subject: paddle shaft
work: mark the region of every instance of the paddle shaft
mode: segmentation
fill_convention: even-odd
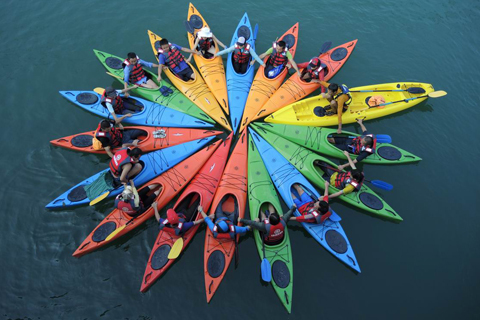
[[[439,97],[441,96],[427,94],[428,95],[425,95],[417,97],[409,98],[396,101],[379,104],[380,105],[369,106],[369,108],[373,108],[378,107],[389,105],[395,103],[403,102],[407,102],[413,100],[423,98],[430,97],[434,98]],[[436,92],[431,92],[434,93]],[[440,95],[442,96],[444,95]]]

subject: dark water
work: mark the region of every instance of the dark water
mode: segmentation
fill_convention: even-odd
[[[248,11],[251,22],[261,25],[257,45],[259,54],[279,35],[300,20],[300,39],[296,61],[303,62],[315,55],[323,42],[330,40],[336,45],[358,38],[359,42],[349,61],[334,79],[352,86],[399,81],[418,81],[432,83],[436,89],[448,91],[448,96],[428,101],[408,111],[365,123],[371,131],[390,134],[395,144],[423,157],[421,163],[391,167],[364,166],[369,178],[386,180],[396,186],[392,192],[379,192],[406,220],[400,224],[380,221],[337,202],[333,207],[343,218],[342,223],[361,266],[363,273],[356,275],[329,254],[298,227],[291,232],[294,261],[294,293],[292,315],[288,316],[271,287],[261,285],[260,264],[252,236],[244,237],[240,247],[241,262],[237,270],[230,269],[211,303],[206,304],[203,274],[203,228],[180,260],[145,294],[139,293],[140,283],[157,230],[153,221],[105,249],[78,259],[70,257],[74,250],[111,209],[111,201],[99,206],[52,212],[45,210],[44,205],[71,186],[105,167],[107,158],[71,152],[51,147],[48,142],[55,138],[92,129],[99,119],[68,103],[58,94],[58,90],[86,90],[114,83],[92,53],[94,48],[123,56],[131,50],[148,60],[154,60],[145,30],[150,29],[181,45],[188,45],[182,21],[186,19],[188,1],[11,1],[4,0],[0,16],[1,55],[2,139],[1,203],[3,208],[0,226],[0,314],[2,318],[59,319],[160,319],[184,318],[215,319],[228,316],[233,319],[273,318],[350,319],[478,319],[479,257],[478,167],[479,153],[477,122],[480,118],[478,99],[480,61],[479,57],[480,3],[476,1],[305,1],[278,3],[271,1],[201,1],[194,3],[208,21],[217,37],[227,44],[243,12]]]

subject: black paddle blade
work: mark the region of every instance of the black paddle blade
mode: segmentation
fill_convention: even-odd
[[[192,34],[194,33],[194,29],[190,22],[186,20],[184,22],[185,27],[187,32]]]
[[[325,42],[322,46],[320,50],[319,55],[323,54],[324,53],[330,49],[332,44],[332,42],[330,41],[326,42]]]
[[[422,94],[426,92],[423,88],[419,87],[411,87],[407,89],[407,92],[414,94]]]

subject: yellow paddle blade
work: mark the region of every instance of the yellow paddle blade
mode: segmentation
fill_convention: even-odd
[[[168,255],[168,259],[176,259],[179,255],[181,252],[183,248],[183,237],[181,237],[177,239],[170,251]]]
[[[124,225],[119,228],[118,228],[115,230],[109,235],[107,237],[105,240],[105,241],[109,241],[113,238],[120,232],[127,227],[125,226],[127,225]]]
[[[428,94],[428,96],[432,98],[436,98],[441,97],[447,95],[447,92],[442,90],[438,90],[440,91],[435,91]]]
[[[98,87],[94,89],[94,92],[99,93],[97,94],[103,95],[103,94],[105,90],[104,88]]]
[[[109,72],[106,72],[107,74],[111,76],[116,78],[121,79],[123,80],[124,79],[120,76],[113,74]]]
[[[90,202],[90,206],[92,206],[98,203],[104,199],[109,195],[110,191],[107,191]]]

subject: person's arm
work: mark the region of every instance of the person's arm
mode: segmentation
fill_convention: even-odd
[[[216,42],[220,45],[225,49],[227,48],[227,46],[223,44],[220,40],[217,39],[213,33],[212,32],[212,36],[215,42]]]
[[[160,224],[160,219],[161,219],[160,215],[158,211],[157,204],[157,202],[153,202],[151,206],[154,209],[155,217],[158,223],[159,222]]]
[[[287,211],[282,217],[286,223],[287,222],[288,222],[297,208],[295,204],[293,204],[289,210],[290,211]]]
[[[343,152],[345,156],[346,156],[350,166],[355,170],[356,169],[355,164],[350,157],[350,155],[348,151],[345,151]]]
[[[140,198],[137,190],[134,184],[134,181],[132,180],[130,180],[130,184],[135,197],[134,198],[134,202],[135,208],[139,208],[140,200]]]
[[[112,157],[113,159],[114,154],[111,152],[111,148],[110,146],[106,146],[105,148],[104,146],[104,149],[111,159]]]
[[[263,61],[257,54],[253,48],[250,48],[250,53],[253,59],[252,61],[254,60],[258,62],[258,63],[264,67],[265,67],[265,63]]]
[[[200,55],[202,54],[198,51],[183,47],[180,47],[180,50],[188,53]]]
[[[198,51],[198,46],[200,39],[200,37],[197,37],[194,43],[192,51],[193,50],[194,50],[196,54],[200,55],[201,53],[199,49]]]
[[[262,232],[266,232],[267,231],[264,222],[259,222],[251,220],[238,218],[238,222],[241,223],[242,223],[247,226],[250,226]]]
[[[125,118],[130,117],[133,115],[130,113],[128,113],[118,118],[116,116],[114,117],[115,121],[115,124],[118,125],[121,130],[123,129],[123,125],[121,123]]]
[[[252,229],[251,228],[250,226],[245,227],[235,226],[235,233],[238,234],[244,234],[248,232],[248,231]]]
[[[299,76],[300,78],[301,74],[296,63],[293,59],[293,57],[289,51],[287,51],[287,56],[288,60],[291,65],[296,71],[298,76]]]
[[[160,66],[154,63],[148,62],[141,59],[139,59],[138,62],[141,65],[149,68],[158,67]]]
[[[356,122],[360,125],[362,132],[365,135],[366,134],[367,130],[363,123],[363,119],[356,119]]]
[[[271,48],[269,49],[265,52],[260,55],[259,58],[261,60],[262,60],[268,55],[272,53],[273,49]],[[255,60],[252,60],[251,63],[252,66],[255,62]]]
[[[325,81],[319,81],[320,84],[327,89],[329,88],[327,87],[331,84]],[[325,95],[325,93],[322,93],[323,98]]]
[[[232,52],[235,48],[235,46],[232,46],[216,53],[215,55],[216,57],[225,54]]]
[[[129,80],[130,71],[130,67],[128,66],[127,65],[124,69],[124,90],[128,88]]]
[[[121,183],[122,183],[125,187],[128,182],[127,178],[128,174],[128,173],[131,169],[132,168],[132,164],[130,163],[128,163],[124,165],[123,164],[122,171],[120,178]]]
[[[328,197],[327,198],[328,201],[329,189],[330,183],[326,180],[325,179],[325,183],[324,185],[325,189],[324,193],[324,197]]]

